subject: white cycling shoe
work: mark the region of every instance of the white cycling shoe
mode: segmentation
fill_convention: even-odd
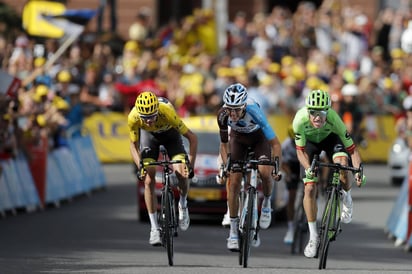
[[[261,214],[259,220],[259,224],[260,228],[265,229],[269,228],[270,224],[271,224],[272,210],[270,206],[268,207],[262,207],[261,210]]]
[[[161,241],[160,232],[158,229],[152,229],[150,232],[150,236],[149,243],[153,246],[159,246],[161,245]]]
[[[227,247],[230,251],[235,252],[239,251],[239,238],[237,234],[230,234],[228,239],[227,240]]]
[[[187,207],[181,207],[179,204],[179,227],[182,231],[186,231],[189,227],[190,223],[190,219],[188,209]]]
[[[304,250],[304,255],[309,258],[312,258],[317,257],[318,248],[319,244],[319,240],[318,238],[315,240],[309,240],[309,241]]]
[[[253,238],[251,244],[253,247],[259,247],[261,243],[260,236],[259,238],[259,233],[257,233],[256,238],[257,239]]]
[[[230,216],[228,211],[226,214],[224,214],[222,222],[222,226],[226,227],[229,226],[230,226]]]
[[[288,229],[285,235],[284,239],[284,243],[288,245],[291,245],[293,243],[294,239],[294,233],[293,229]]]

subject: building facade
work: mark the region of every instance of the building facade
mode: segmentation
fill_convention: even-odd
[[[218,12],[224,12],[226,20],[232,19],[235,13],[240,10],[245,11],[248,17],[252,18],[255,13],[260,12],[270,12],[273,6],[281,4],[291,6],[295,5],[301,0],[71,0],[67,1],[67,8],[73,9],[86,8],[97,9],[103,2],[108,3],[104,10],[102,25],[102,30],[110,30],[111,26],[110,16],[111,2],[116,4],[117,25],[116,27],[117,31],[123,39],[128,39],[128,29],[137,16],[138,10],[142,7],[148,7],[152,12],[152,19],[151,23],[155,28],[166,23],[173,18],[181,18],[186,15],[190,14],[193,9],[204,7],[212,8]],[[398,1],[372,0],[364,1],[349,0],[344,1],[350,5],[358,6],[365,12],[369,18],[375,18],[380,8],[387,5],[395,6]],[[3,2],[14,8],[20,15],[27,0],[3,0]],[[90,31],[97,30],[97,18],[94,18],[88,25]],[[311,0],[318,4],[323,0]]]

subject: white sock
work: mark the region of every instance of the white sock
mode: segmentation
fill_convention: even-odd
[[[271,205],[271,195],[267,196],[264,196],[263,202],[262,203],[262,207],[270,207]]]
[[[159,229],[159,226],[157,220],[157,212],[153,213],[149,213],[149,217],[151,226],[151,230],[155,230]]]
[[[310,236],[310,240],[317,240],[318,237],[317,226],[316,220],[315,222],[308,222]]]
[[[179,203],[182,208],[186,208],[187,206],[187,194],[186,196],[180,195],[180,198]]]
[[[350,188],[348,191],[346,191],[342,189],[343,192],[345,193],[343,201],[345,205],[346,204],[347,205],[352,203],[351,190]]]
[[[238,224],[239,220],[236,216],[236,218],[230,218],[230,234],[233,235],[238,235]]]

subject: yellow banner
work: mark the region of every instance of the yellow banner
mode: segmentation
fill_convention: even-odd
[[[129,147],[129,138],[127,124],[127,116],[123,114],[112,112],[107,113],[96,113],[86,119],[84,125],[87,131],[91,134],[99,159],[103,162],[109,163],[122,162],[132,162]],[[365,130],[365,147],[358,146],[363,162],[378,162],[383,163],[387,162],[389,150],[396,136],[394,128],[394,120],[392,116],[371,116],[366,118],[362,125]],[[293,117],[282,115],[273,115],[268,118],[269,122],[275,130],[281,142],[286,138],[288,127],[292,121]],[[192,117],[183,119],[196,130],[216,131],[218,134],[218,129],[215,117],[207,116],[209,117]]]
[[[124,114],[112,112],[108,113],[102,113],[95,113],[91,116],[85,119],[84,126],[91,136],[95,147],[98,158],[102,162],[109,163],[132,162],[129,147],[129,137],[127,123],[127,118]]]

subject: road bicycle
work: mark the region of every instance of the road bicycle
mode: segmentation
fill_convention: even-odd
[[[331,174],[328,180],[327,191],[327,198],[321,220],[319,236],[320,240],[318,251],[319,263],[319,269],[325,269],[327,260],[329,246],[330,242],[335,241],[338,235],[342,230],[340,223],[341,219],[341,199],[340,199],[342,187],[340,180],[340,171],[351,171],[354,173],[359,173],[361,178],[363,177],[363,167],[362,165],[358,168],[342,165],[338,163],[331,163],[321,162],[317,156],[315,156],[312,162],[311,169],[315,170],[320,167],[325,167],[330,168]]]
[[[248,265],[248,260],[250,253],[250,247],[253,241],[257,241],[258,239],[259,226],[258,221],[258,204],[257,206],[258,199],[257,195],[258,173],[258,165],[267,165],[274,166],[274,171],[277,175],[279,171],[279,158],[275,157],[275,161],[263,160],[255,160],[253,152],[248,153],[248,160],[239,162],[242,166],[242,171],[244,175],[244,191],[240,192],[239,208],[241,211],[239,223],[239,264],[246,268]]]
[[[187,156],[185,160],[169,160],[166,148],[164,146],[160,146],[161,160],[145,163],[141,162],[141,174],[145,174],[145,167],[150,166],[162,166],[162,182],[163,186],[161,191],[160,210],[160,214],[158,214],[160,229],[160,233],[162,242],[162,246],[167,249],[168,263],[171,267],[173,264],[173,257],[174,253],[173,244],[174,237],[177,237],[178,220],[176,210],[176,203],[173,191],[173,185],[170,176],[173,172],[171,165],[175,164],[184,163],[190,168],[189,160]]]
[[[296,191],[295,208],[294,221],[293,219],[294,226],[293,237],[293,241],[291,245],[291,254],[299,254],[303,253],[305,243],[306,243],[308,235],[308,226],[306,216],[303,205],[304,186],[303,183],[299,183]]]

